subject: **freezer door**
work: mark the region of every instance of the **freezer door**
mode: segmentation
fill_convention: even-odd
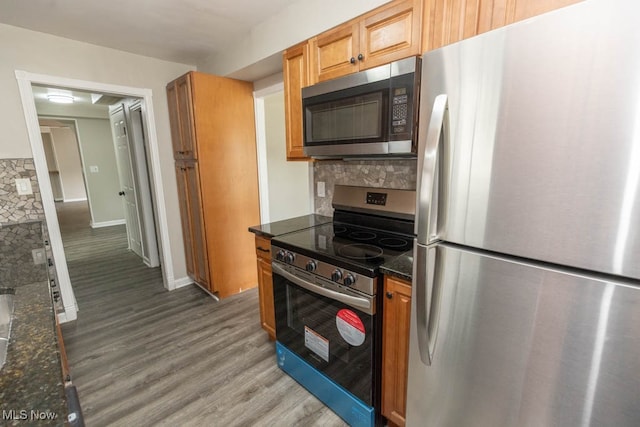
[[[640,279],[640,123],[640,34],[636,17],[640,9],[634,0],[583,2],[428,53],[423,58],[419,142],[419,205],[418,225],[432,224],[417,231],[419,242],[427,244],[438,239],[478,248],[590,270]],[[434,170],[434,153],[448,160],[442,164],[440,172]],[[431,135],[447,135],[436,151]],[[434,207],[431,189],[443,188]],[[447,97],[447,115],[443,115],[442,95]],[[439,177],[446,185],[431,182]],[[447,131],[438,134],[439,125]]]
[[[425,291],[419,289],[427,284],[416,279],[412,309],[408,379],[407,426],[476,427],[515,426],[640,426],[640,336],[637,329],[640,324],[640,289],[630,285],[495,257],[440,244],[428,247],[418,246],[414,259],[437,270]],[[421,305],[428,305],[427,325],[417,325]],[[418,338],[421,332],[428,331],[428,337]]]

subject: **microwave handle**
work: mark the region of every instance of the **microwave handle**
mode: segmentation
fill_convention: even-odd
[[[290,273],[276,263],[272,263],[272,269],[273,273],[277,274],[289,281],[294,283],[299,286],[312,292],[357,308],[362,309],[369,314],[372,314],[372,301],[368,299],[344,294],[323,287],[309,282],[298,277]]]

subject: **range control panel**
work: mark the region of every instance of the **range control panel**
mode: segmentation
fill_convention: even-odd
[[[386,206],[387,197],[387,193],[375,192],[367,192],[366,195],[366,203],[372,205]]]

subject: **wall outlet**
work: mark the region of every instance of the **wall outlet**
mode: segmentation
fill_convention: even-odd
[[[318,182],[317,183],[317,196],[320,197],[325,197],[325,182],[320,181]]]
[[[43,247],[38,249],[34,249],[32,250],[32,254],[33,260],[36,265],[40,264],[44,264],[46,261],[45,251]]]
[[[15,183],[18,195],[28,195],[33,194],[31,183],[29,178],[24,178],[20,179],[15,179]]]

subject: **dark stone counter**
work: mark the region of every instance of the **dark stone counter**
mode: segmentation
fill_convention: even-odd
[[[380,269],[383,274],[392,276],[400,278],[406,280],[410,282],[412,281],[413,267],[413,251],[412,250],[402,254],[390,261],[383,264]]]
[[[53,309],[48,281],[18,286],[15,291],[14,315],[6,361],[0,372],[0,412],[2,419],[2,425],[63,425],[67,415],[67,409],[60,357],[56,333]]]
[[[55,315],[49,285],[41,221],[5,225],[0,227],[0,287],[6,291],[14,293],[13,318],[6,360],[0,371],[0,425],[31,425],[56,426],[65,424],[68,412],[63,381],[61,361],[55,324]],[[32,250],[42,251],[41,263],[35,265]]]
[[[315,214],[311,214],[302,216],[280,221],[249,227],[249,231],[265,237],[270,238],[312,227],[323,224],[332,222],[332,217]]]

